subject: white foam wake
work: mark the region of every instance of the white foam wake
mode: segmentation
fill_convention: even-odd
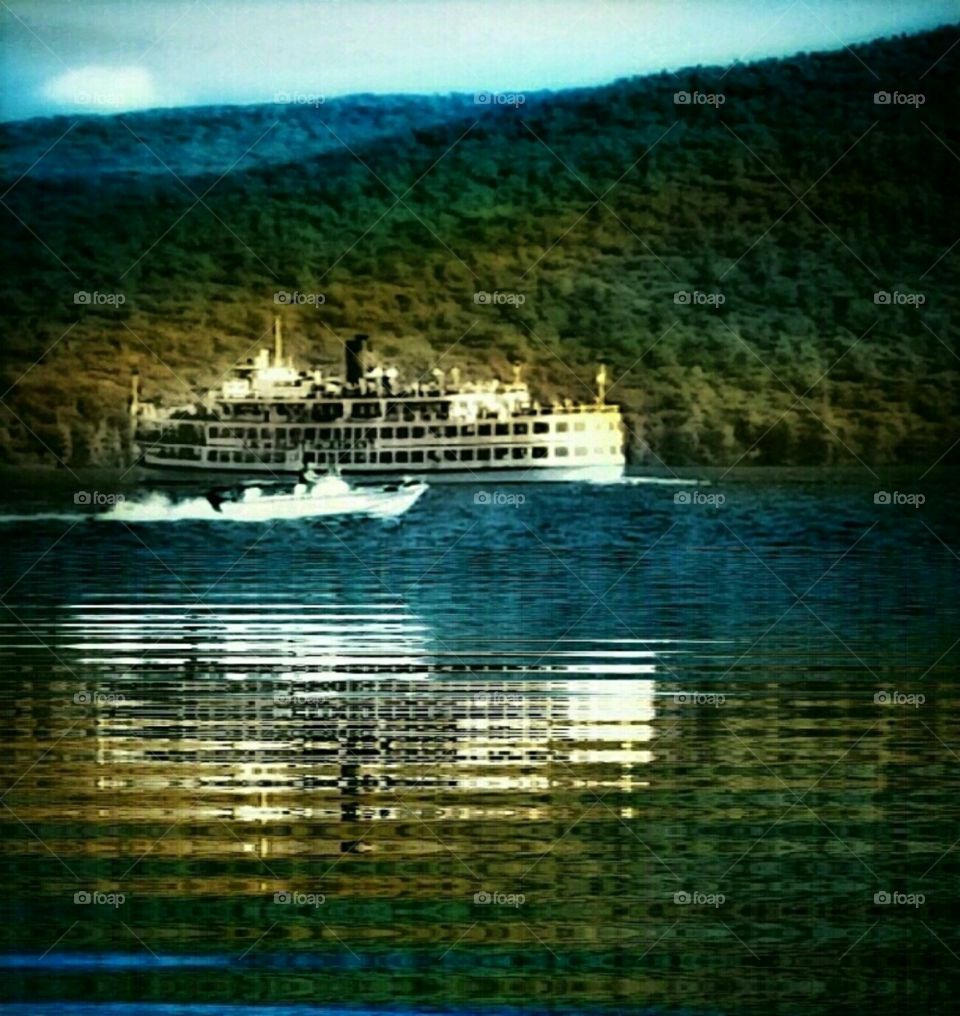
[[[637,476],[635,477],[623,477],[621,483],[628,485],[639,485],[643,484],[677,486],[709,486],[711,481],[697,478],[663,477],[653,477]]]
[[[136,500],[125,500],[113,505],[107,511],[93,517],[98,521],[143,522],[164,522],[188,520],[214,520],[221,517],[205,497],[194,497],[177,501],[161,493],[154,492]]]
[[[0,514],[0,524],[45,521],[81,522],[93,516],[87,513],[38,512],[31,514]]]

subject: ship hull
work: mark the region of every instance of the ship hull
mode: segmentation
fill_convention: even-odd
[[[616,483],[623,478],[623,466],[618,463],[576,466],[513,467],[464,470],[423,470],[414,467],[394,470],[367,470],[345,467],[340,470],[343,476],[361,481],[389,481],[409,477],[426,480],[431,486],[458,483],[474,484],[563,482]],[[148,463],[139,467],[145,477],[169,481],[194,482],[200,479],[213,480],[220,478],[236,480],[238,475],[280,476],[293,475],[298,471],[275,468],[252,469],[248,466],[237,470]]]

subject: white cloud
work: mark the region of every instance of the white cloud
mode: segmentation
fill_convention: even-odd
[[[102,111],[113,112],[147,107],[156,104],[155,92],[151,77],[145,69],[133,66],[117,67],[91,65],[66,72],[47,82],[43,89],[44,96],[53,103],[80,111],[87,109],[92,112]]]

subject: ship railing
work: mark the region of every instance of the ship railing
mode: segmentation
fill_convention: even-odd
[[[538,408],[526,406],[504,411],[480,411],[472,416],[440,416],[391,412],[382,417],[372,418],[362,418],[361,422],[410,423],[462,422],[507,420],[517,417],[546,416],[554,416],[591,413],[616,414],[620,412],[620,406],[613,404],[578,403],[567,406],[542,406]]]
[[[615,414],[620,412],[620,408],[617,404],[577,403],[567,406],[563,405],[551,406],[542,406],[538,409],[531,408],[524,411],[530,415],[556,415],[590,413],[602,413]]]
[[[160,411],[150,422],[184,423],[218,422],[226,426],[234,425],[241,426],[253,425],[264,426],[286,425],[293,426],[314,425],[318,424],[337,425],[345,423],[360,424],[394,424],[503,421],[518,418],[588,414],[618,415],[621,407],[614,404],[578,403],[569,405],[524,406],[507,412],[480,411],[473,418],[391,412],[379,417],[353,417],[348,414],[319,420],[308,412],[309,404],[304,406],[304,413],[277,419],[264,420],[261,410],[248,413],[238,413],[225,419],[217,414],[200,409],[191,413],[185,413],[181,407],[167,412]]]

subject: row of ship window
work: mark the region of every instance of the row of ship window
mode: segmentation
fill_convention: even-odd
[[[318,436],[320,440],[363,439],[370,441],[378,439],[417,439],[427,437],[475,437],[541,434],[556,433],[566,433],[571,428],[568,421],[538,421],[529,424],[525,422],[509,423],[496,423],[437,426],[389,426],[358,428],[345,427],[325,428],[312,427],[281,429],[274,427],[225,427],[211,426],[208,431],[209,438],[258,438],[267,439],[286,436],[292,442],[317,440]],[[586,428],[585,421],[573,421],[574,432],[583,432]],[[610,423],[611,429],[617,429],[616,424]]]
[[[377,464],[381,465],[456,462],[460,463],[548,458],[550,450],[546,445],[537,447],[449,448],[441,451],[405,450],[372,452],[358,451],[305,452],[303,457],[305,464],[351,463],[356,464]],[[235,451],[210,449],[207,453],[207,462],[283,464],[286,458],[283,452],[264,452],[259,454],[249,451]],[[555,458],[565,458],[569,456],[586,457],[591,450],[583,446],[572,449],[565,447],[556,447],[551,450]],[[619,449],[615,446],[610,446],[610,453],[615,455]]]

